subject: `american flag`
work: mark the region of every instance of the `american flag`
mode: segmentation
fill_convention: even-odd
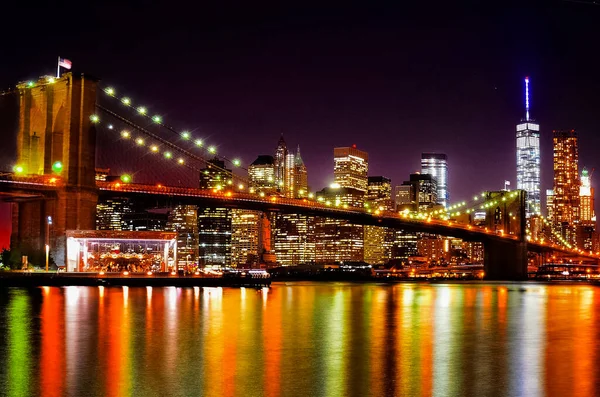
[[[59,56],[59,66],[64,68],[67,69],[71,69],[72,64],[70,60],[64,58],[60,58]]]

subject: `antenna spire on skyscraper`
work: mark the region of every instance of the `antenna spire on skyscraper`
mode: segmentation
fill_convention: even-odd
[[[525,95],[526,115],[526,121],[528,121],[530,120],[529,113],[529,76],[525,77]]]

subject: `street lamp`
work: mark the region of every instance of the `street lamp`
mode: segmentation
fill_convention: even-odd
[[[49,264],[49,251],[50,247],[49,242],[49,233],[50,225],[52,225],[52,218],[51,216],[47,216],[46,223],[46,233],[45,238],[46,242],[45,246],[46,258],[45,265],[46,263],[46,272],[48,272]]]

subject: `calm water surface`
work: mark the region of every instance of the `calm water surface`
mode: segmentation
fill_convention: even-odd
[[[271,289],[79,287],[0,290],[0,395],[145,396],[326,396],[409,395],[505,396],[568,395],[591,396],[600,394],[600,288],[584,285],[496,284],[416,284],[274,283]]]

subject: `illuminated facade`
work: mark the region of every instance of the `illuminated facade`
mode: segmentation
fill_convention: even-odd
[[[437,203],[446,207],[449,200],[448,183],[448,163],[446,154],[436,153],[422,153],[421,158],[421,174],[429,174],[436,180],[437,188]]]
[[[278,190],[275,175],[275,160],[273,156],[267,155],[261,155],[249,166],[248,171],[251,187],[257,192],[264,192],[267,194],[274,193]]]
[[[388,237],[394,231],[386,228],[376,226],[364,225],[364,261],[371,264],[382,264],[389,261],[391,252],[391,238]],[[368,187],[367,194],[365,198],[365,205],[372,210],[391,211],[393,207],[391,196],[391,179],[381,176],[368,177]]]
[[[575,130],[568,130],[564,131],[553,131],[553,141],[554,153],[553,160],[554,165],[553,210],[553,216],[552,221],[558,227],[563,238],[571,243],[575,243],[575,227],[579,220],[579,211],[580,199],[579,194],[580,184],[578,166],[578,138]]]
[[[295,198],[295,182],[296,178],[295,166],[295,155],[292,153],[288,153],[285,159],[285,163],[284,178],[283,189],[280,189],[286,197]]]
[[[296,265],[311,262],[315,260],[315,243],[314,239],[315,227],[315,217],[306,215],[296,214],[275,213],[272,225],[273,233],[274,248],[278,264],[284,266]]]
[[[316,217],[315,224],[315,261],[319,263],[329,263],[345,261],[363,261],[364,257],[364,229],[362,225],[357,225],[351,224],[346,221],[320,217]],[[354,207],[363,209],[365,192],[357,189],[340,187],[329,187],[317,192],[317,200],[331,206],[346,208]]]
[[[116,198],[100,199],[98,202],[96,208],[96,230],[113,230],[115,231],[128,230],[128,226],[126,216],[133,213],[133,206],[128,198],[122,198],[114,197]]]
[[[198,208],[199,256],[199,264],[202,266],[228,266],[231,262],[231,232],[232,226],[231,209],[214,207]]]
[[[208,161],[205,168],[201,169],[200,173],[199,186],[202,189],[222,189],[228,186],[231,186],[233,182],[231,169],[226,169],[225,162],[216,157]]]
[[[585,167],[581,174],[581,178],[580,195],[579,193],[580,201],[580,224],[587,226],[595,226],[596,222],[596,218],[594,208],[594,188],[591,187],[591,176]]]
[[[442,238],[438,236],[426,236],[419,239],[417,243],[417,252],[418,256],[426,257],[429,263],[436,264],[440,264],[448,262],[450,257],[450,240],[446,238]]]
[[[285,187],[284,185],[285,181],[286,159],[288,152],[286,144],[282,134],[278,143],[274,159],[274,174],[276,186],[283,188]]]
[[[294,183],[295,188],[294,191],[294,197],[300,198],[307,196],[309,191],[308,182],[307,169],[300,154],[300,147],[298,146],[294,161],[294,170],[295,168]]]
[[[232,266],[256,265],[259,261],[259,224],[261,217],[261,212],[241,209],[231,209],[231,262]]]
[[[177,251],[178,267],[197,263],[198,253],[198,238],[197,207],[194,205],[178,205],[169,213],[167,229],[173,232],[177,233]]]
[[[410,198],[411,211],[423,211],[434,207],[437,203],[437,182],[433,176],[429,174],[411,174],[409,181],[404,181],[403,185],[408,187]]]
[[[411,187],[409,183],[408,185],[404,185],[396,186],[395,191],[395,209],[398,211],[403,210],[410,207],[411,203]]]
[[[528,217],[541,212],[541,184],[540,141],[539,124],[529,118],[529,78],[525,77],[525,92],[526,114],[525,119],[516,126],[516,151],[517,173],[517,189],[521,189],[527,191],[526,216]]]
[[[353,188],[366,193],[368,185],[368,155],[365,151],[358,150],[354,144],[352,147],[343,147],[334,149],[334,182],[345,188]]]

